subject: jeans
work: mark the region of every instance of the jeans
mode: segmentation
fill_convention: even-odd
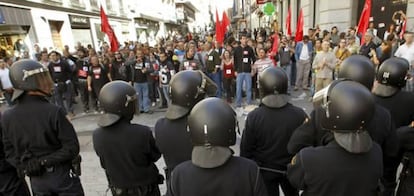
[[[252,100],[252,80],[251,73],[242,72],[237,74],[236,83],[236,105],[237,107],[241,107],[242,97],[242,92],[243,82],[245,82],[246,88],[247,104],[251,104]]]
[[[141,83],[136,83],[135,81],[134,85],[138,98],[138,102],[139,110],[144,112],[148,112],[150,108],[149,90],[149,87],[147,82]]]
[[[292,65],[290,64],[286,64],[288,65],[282,65],[281,67],[286,73],[288,77],[288,88],[289,90],[291,86],[290,82],[292,77],[291,78],[292,70]]]
[[[170,102],[169,93],[169,85],[161,85],[161,88],[163,96],[165,99],[167,103],[168,106]]]
[[[208,77],[212,79],[215,83],[217,86],[217,90],[216,97],[221,98],[222,96],[222,87],[221,89],[222,84],[221,77],[221,71],[219,71],[215,73],[208,73]]]
[[[55,91],[53,95],[53,103],[59,106],[65,110],[65,112],[70,113],[68,112],[73,113],[74,108],[73,110],[72,95],[72,83],[58,82],[59,83],[55,83]]]

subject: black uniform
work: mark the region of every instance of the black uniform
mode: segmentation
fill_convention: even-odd
[[[289,140],[295,129],[305,122],[307,115],[303,110],[289,103],[281,108],[270,108],[264,105],[261,106],[248,114],[245,128],[240,146],[240,156],[242,156],[253,160],[262,168],[261,173],[267,188],[268,195],[279,195],[279,186],[280,184],[285,194],[286,195],[298,195],[298,191],[290,185],[283,173],[279,173],[266,170],[267,169],[286,171],[286,167],[292,158],[294,154],[289,154],[286,147]]]
[[[401,158],[401,162],[403,166],[399,179],[399,183],[397,192],[397,196],[408,196],[413,195],[414,191],[414,128],[410,126],[406,126],[398,129],[397,132],[399,140],[400,148],[400,152],[399,154]]]
[[[83,195],[83,190],[78,176],[71,174],[72,160],[75,159],[79,152],[79,143],[74,129],[72,125],[65,116],[63,109],[54,105],[49,103],[44,97],[39,96],[23,95],[16,106],[4,112],[2,121],[4,149],[8,162],[17,168],[22,169],[26,167],[26,163],[34,159],[43,160],[45,171],[39,176],[30,176],[31,185],[34,195],[55,194],[62,194]]]
[[[8,163],[5,156],[3,144],[1,140],[0,141],[0,196],[16,195],[23,196],[30,196],[30,193],[24,179],[19,177],[15,168]],[[2,138],[2,131],[0,126],[0,138]]]
[[[350,153],[338,145],[337,141],[332,141],[325,146],[317,147],[310,147],[302,149],[296,156],[296,157],[288,167],[288,177],[290,182],[296,187],[300,189],[304,189],[303,195],[310,196],[371,196],[377,196],[378,181],[382,175],[383,168],[382,165],[382,154],[381,149],[375,142],[367,153],[355,154]]]
[[[377,142],[382,148],[385,157],[396,156],[398,149],[398,143],[394,125],[389,112],[383,107],[377,104],[376,104],[374,116],[367,127],[367,129],[373,141]],[[310,115],[310,119],[305,123],[296,129],[291,138],[288,144],[288,150],[291,154],[295,154],[303,148],[311,146],[321,146],[326,144],[330,140],[331,134],[324,130],[316,123],[318,118],[315,111],[312,111]]]
[[[131,124],[126,120],[122,119],[112,126],[98,128],[93,135],[94,148],[107,175],[109,185],[112,191],[121,191],[124,193],[116,195],[156,196],[160,195],[158,185],[160,178],[157,168],[154,163],[159,159],[161,155],[156,145],[151,131],[148,127],[136,124]]]
[[[398,92],[393,95],[389,97],[385,97],[375,96],[375,101],[380,105],[384,107],[389,110],[393,120],[395,124],[395,127],[398,128],[402,126],[408,126],[414,119],[414,94],[411,92],[406,92],[399,90]]]
[[[173,172],[171,178],[171,184],[167,192],[172,196],[209,196],[213,195],[222,196],[267,196],[266,188],[260,175],[259,169],[255,163],[247,159],[240,157],[231,157],[224,165],[214,168],[207,169],[194,166],[191,161],[187,161],[177,166]]]
[[[169,180],[170,174],[173,169],[179,164],[183,162],[191,159],[191,155],[193,147],[191,141],[189,134],[187,130],[187,116],[174,120],[170,120],[166,118],[162,118],[157,121],[154,129],[155,133],[156,143],[158,147],[163,155],[166,165],[166,179]]]
[[[405,92],[400,90],[393,95],[389,97],[374,96],[376,102],[380,105],[388,109],[394,122],[396,128],[409,125],[414,119],[414,94],[410,92]],[[395,157],[386,159],[387,163],[384,173],[384,179],[390,179],[386,182],[384,182],[385,190],[385,195],[392,195],[396,186],[396,180],[395,182],[397,170],[400,162],[400,157]],[[390,167],[387,166],[390,165]]]

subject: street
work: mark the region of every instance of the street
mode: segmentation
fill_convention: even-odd
[[[86,196],[104,196],[107,189],[107,180],[103,170],[100,166],[99,159],[95,153],[93,147],[92,136],[93,130],[97,127],[96,123],[99,117],[99,114],[85,114],[87,115],[77,114],[72,122],[78,135],[81,149],[82,161],[82,174],[81,179]],[[158,111],[155,109],[153,114],[146,114],[136,115],[133,120],[133,122],[145,125],[153,128],[157,120],[164,116],[165,110]],[[304,96],[301,91],[292,91],[291,98],[291,103],[304,109],[309,114],[312,108],[312,104],[309,100],[309,96],[303,97]],[[242,131],[244,127],[244,121],[246,116],[237,111],[240,130]],[[164,162],[162,158],[156,163],[161,173],[163,173]],[[239,152],[239,147],[240,137],[238,137],[238,142],[233,148],[237,156]],[[166,189],[165,184],[160,185],[161,193],[165,193]],[[81,107],[77,104],[77,109],[80,114]],[[109,190],[107,195],[111,195]]]

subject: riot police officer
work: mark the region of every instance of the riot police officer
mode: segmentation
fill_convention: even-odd
[[[83,190],[79,179],[80,171],[78,171],[80,162],[73,164],[73,160],[78,160],[79,144],[75,131],[72,125],[65,116],[65,111],[61,107],[51,104],[47,101],[46,97],[51,96],[51,92],[54,84],[50,76],[49,71],[40,64],[32,60],[21,60],[14,63],[10,70],[11,81],[15,89],[13,96],[13,100],[17,100],[17,105],[13,108],[4,112],[2,122],[4,150],[9,163],[23,173],[30,177],[31,187],[34,195],[53,195],[57,194],[70,195],[84,195]]]
[[[375,111],[375,102],[373,96],[367,88],[358,83],[351,81],[338,80],[333,82],[329,86],[315,94],[313,99],[314,107],[321,109],[316,111],[318,118],[316,123],[320,125],[323,129],[329,131],[329,137],[325,146],[304,148],[293,158],[287,172],[289,181],[296,187],[303,190],[305,195],[332,196],[330,195],[343,196],[373,196],[377,195],[378,182],[382,175],[383,168],[382,161],[382,153],[379,145],[373,142],[369,134],[366,130],[366,127],[373,116]]]
[[[179,72],[173,76],[170,82],[170,93],[171,103],[168,108],[165,117],[160,119],[156,122],[154,130],[155,132],[156,143],[158,147],[163,155],[166,165],[166,179],[169,180],[170,172],[180,163],[191,159],[192,145],[187,130],[187,117],[194,105],[207,96],[205,95],[214,96],[216,93],[217,88],[213,82],[200,71],[192,71],[188,70]]]
[[[397,128],[404,126],[408,126],[414,119],[414,94],[409,92],[405,92],[401,90],[406,84],[409,67],[409,62],[402,58],[395,57],[385,60],[381,65],[377,73],[376,78],[376,84],[373,90],[373,94],[375,95],[376,102],[389,110]]]
[[[401,162],[403,166],[399,178],[399,182],[396,196],[411,196],[414,192],[414,147],[413,143],[414,139],[414,129],[413,125],[408,125],[410,126],[406,126],[400,127],[397,131],[397,135],[398,135],[400,151],[399,153],[401,156]]]
[[[131,124],[136,108],[137,97],[136,92],[132,86],[126,82],[122,81],[114,81],[105,85],[100,92],[99,99],[102,109],[106,112],[98,121],[99,128],[94,131],[93,138],[94,148],[100,159],[101,164],[105,171],[111,191],[114,196],[124,196],[128,195],[139,196],[160,196],[158,184],[163,182],[154,163],[159,159],[161,155],[156,145],[151,131],[148,127],[137,124]]]
[[[407,92],[400,90],[406,85],[407,75],[409,68],[409,62],[402,58],[395,57],[388,59],[382,63],[376,75],[376,84],[373,90],[373,92],[376,102],[387,109],[388,109],[394,122],[396,128],[410,125],[414,118],[414,94],[411,92]],[[397,171],[401,158],[402,157],[394,157],[394,159],[389,159],[391,167],[388,172],[384,174],[387,179],[391,179],[385,184],[385,196],[389,195],[393,195],[396,184],[395,180]]]
[[[279,196],[279,184],[286,196],[293,195],[298,195],[298,191],[290,185],[285,175],[286,167],[294,155],[287,153],[287,144],[294,130],[307,120],[307,115],[303,110],[289,103],[287,94],[288,82],[287,74],[280,67],[273,67],[265,70],[259,77],[260,88],[262,97],[260,106],[248,114],[245,128],[240,146],[240,155],[254,161],[260,166],[262,175],[267,188],[269,196]]]
[[[384,158],[384,178],[381,180],[385,187],[389,186],[389,181],[394,181],[394,179],[388,175],[393,167],[389,160],[397,155],[398,147],[397,137],[391,116],[387,109],[376,103],[375,106],[375,112],[373,118],[366,127],[372,139],[381,146]],[[290,153],[297,153],[302,147],[325,145],[327,132],[323,129],[316,122],[319,116],[316,116],[317,112],[321,108],[315,108],[315,110],[311,112],[310,116],[311,116],[310,120],[296,130],[289,142],[288,149]],[[363,85],[370,90],[373,85],[375,77],[375,69],[371,60],[364,56],[360,55],[353,55],[342,62],[338,75],[339,78],[345,78],[350,79]]]
[[[16,169],[7,162],[6,159],[4,151],[3,143],[0,139],[0,196],[16,195],[23,196],[30,196],[30,193],[26,183],[23,177],[25,176],[19,176]],[[2,138],[2,131],[0,126],[0,138]]]
[[[193,147],[191,156],[191,160],[182,163],[175,168],[171,175],[171,179],[168,193],[172,196],[192,196],[197,195],[201,196],[214,195],[263,196],[267,195],[266,189],[260,174],[258,166],[252,161],[241,157],[233,157],[233,151],[228,147],[236,144],[236,128],[237,122],[236,115],[232,108],[226,103],[218,98],[207,98],[194,106],[188,118],[188,127]]]

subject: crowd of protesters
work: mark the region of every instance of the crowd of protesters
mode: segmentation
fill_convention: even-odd
[[[31,58],[38,61],[49,69],[52,78],[55,83],[55,91],[50,100],[65,109],[69,116],[74,116],[73,104],[77,103],[75,97],[79,95],[84,112],[89,113],[91,108],[97,113],[101,112],[97,98],[103,85],[112,80],[123,80],[131,83],[139,94],[139,112],[151,114],[155,108],[168,108],[168,85],[171,78],[175,73],[184,70],[203,70],[218,86],[217,96],[225,99],[237,107],[254,104],[259,97],[258,75],[266,68],[272,66],[280,66],[287,72],[289,79],[289,92],[301,90],[311,97],[315,92],[329,85],[331,81],[335,79],[338,68],[342,61],[354,54],[359,54],[369,57],[378,68],[382,62],[393,56],[403,57],[412,64],[414,60],[413,33],[407,31],[403,36],[399,36],[400,32],[396,32],[395,27],[392,23],[383,35],[378,35],[372,24],[364,35],[357,34],[355,27],[341,30],[334,26],[329,30],[320,30],[319,27],[309,29],[302,41],[295,43],[295,38],[280,33],[276,36],[271,32],[262,28],[254,31],[244,30],[239,32],[237,36],[227,32],[224,43],[215,42],[213,33],[201,39],[196,35],[176,36],[169,40],[160,40],[156,45],[151,47],[147,43],[131,42],[125,42],[118,51],[111,52],[109,45],[105,43],[97,50],[90,45],[86,47],[78,43],[73,50],[66,46],[61,50],[52,50],[42,49],[36,44],[31,57],[27,51],[18,57],[9,56],[0,60],[0,75],[3,95],[9,106],[13,104],[10,100],[13,90],[8,75],[8,66],[20,58]],[[280,39],[277,52],[270,53],[274,39]],[[408,90],[412,90],[412,85],[407,85]],[[243,104],[243,97],[247,98]]]

